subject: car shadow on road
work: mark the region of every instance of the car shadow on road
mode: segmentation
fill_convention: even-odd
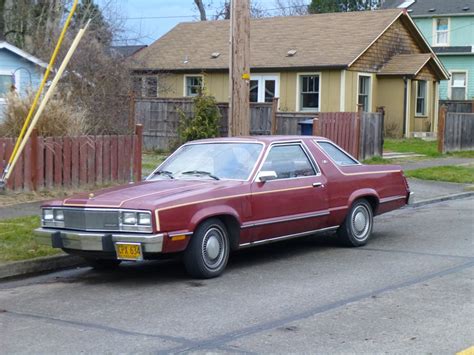
[[[94,284],[118,284],[124,288],[152,285],[167,285],[186,282],[192,287],[203,287],[208,280],[191,279],[187,274],[179,257],[168,260],[145,261],[140,263],[128,262],[122,263],[117,269],[104,271],[90,268],[81,268],[79,272],[56,277],[54,282]],[[301,238],[239,250],[231,254],[227,268],[226,273],[230,273],[234,270],[241,271],[284,260],[299,259],[308,254],[313,254],[317,255],[339,247],[333,234],[326,234]]]

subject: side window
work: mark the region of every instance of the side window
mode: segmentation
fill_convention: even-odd
[[[303,149],[299,144],[295,144],[291,145],[279,145],[272,147],[262,167],[262,170],[267,171],[274,171],[277,175],[277,179],[295,178],[296,177],[316,175],[316,173],[313,167]]]
[[[326,154],[330,156],[333,161],[337,164],[343,166],[352,165],[356,165],[360,163],[351,157],[339,148],[333,144],[329,142],[319,141],[318,143],[321,148],[323,149]]]

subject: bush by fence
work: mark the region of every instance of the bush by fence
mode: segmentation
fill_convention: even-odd
[[[141,180],[141,164],[142,126],[137,126],[135,135],[93,136],[65,137],[38,137],[35,133],[30,137],[8,181],[7,188],[13,190],[24,190],[29,191],[46,188],[61,188],[76,187],[86,185],[97,185]],[[0,138],[0,168],[2,172],[13,149],[15,142],[15,138]]]

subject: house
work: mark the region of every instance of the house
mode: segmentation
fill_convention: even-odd
[[[450,74],[450,80],[441,82],[440,89],[440,99],[447,100],[474,100],[474,2],[470,0],[419,0],[415,1],[393,0],[386,0],[382,7],[387,8],[405,8],[410,15]]]
[[[410,136],[414,131],[433,131],[437,126],[439,81],[448,79],[449,75],[405,11],[393,10],[323,14],[289,17],[276,17],[251,20],[251,59],[250,100],[254,102],[267,102],[279,96],[279,109],[283,111],[335,112],[342,111],[355,111],[359,103],[365,111],[373,112],[382,105],[386,111],[385,125],[390,134]],[[144,88],[145,96],[180,97],[195,96],[202,86],[219,101],[228,101],[229,21],[222,20],[201,22],[181,23],[151,45],[135,54],[131,62],[134,79],[138,88]]]
[[[26,95],[29,90],[36,90],[40,83],[43,77],[43,71],[47,68],[47,64],[38,58],[4,41],[0,41],[0,121],[3,117],[5,102],[5,96],[10,90],[15,90],[22,96]]]

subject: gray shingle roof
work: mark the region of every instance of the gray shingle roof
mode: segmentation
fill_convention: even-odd
[[[416,0],[413,4],[408,7],[409,12],[411,16],[416,17],[447,15],[474,14],[474,0]],[[383,9],[396,8],[405,1],[403,0],[386,0],[382,6]]]

